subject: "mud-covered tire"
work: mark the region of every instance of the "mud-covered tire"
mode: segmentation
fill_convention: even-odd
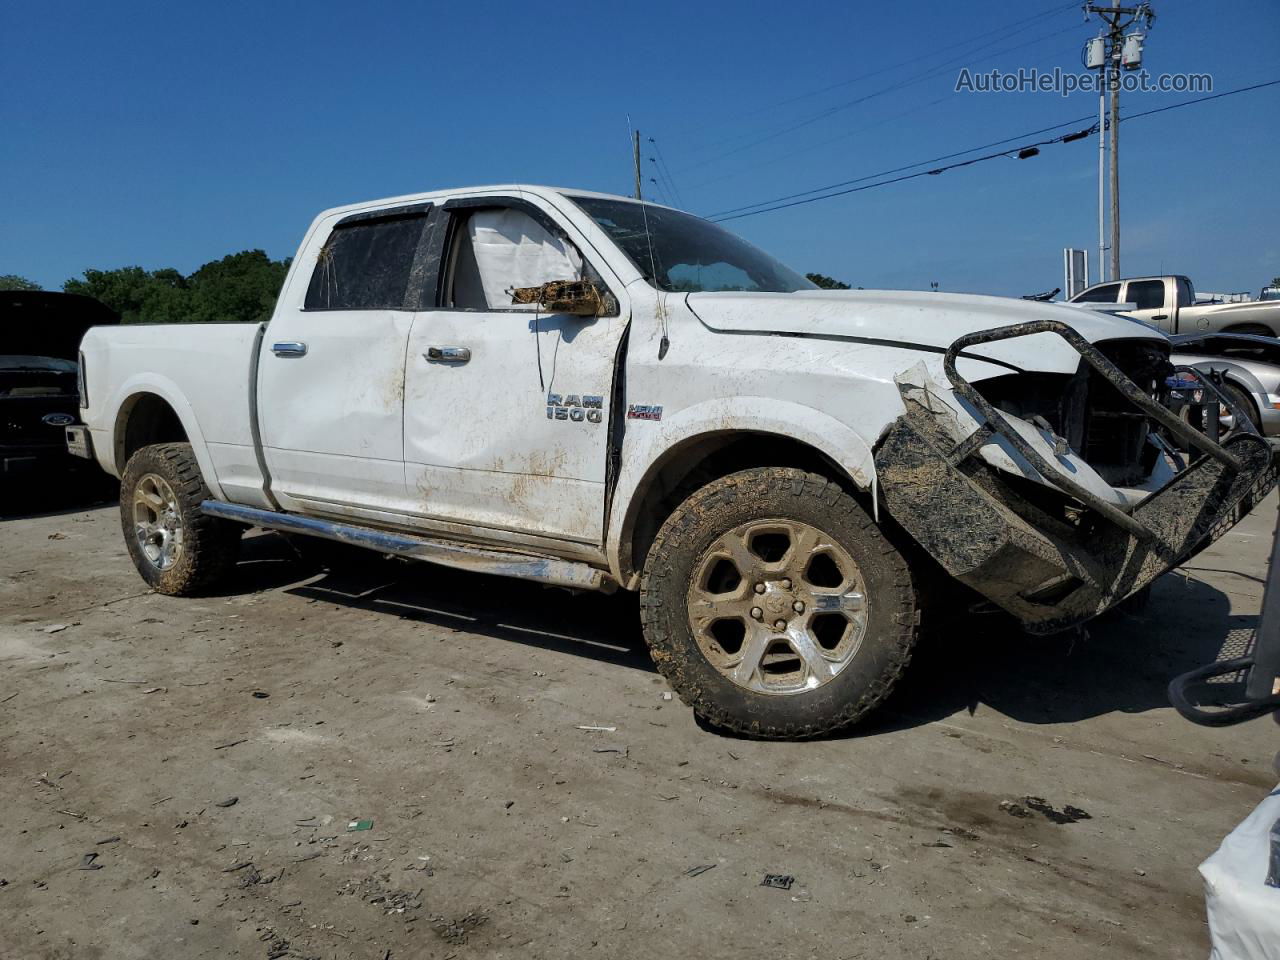
[[[908,664],[915,642],[919,617],[916,595],[907,563],[858,503],[836,484],[818,475],[790,468],[758,468],[731,474],[702,487],[682,502],[663,525],[649,550],[641,580],[640,601],[643,632],[655,664],[685,704],[710,723],[749,736],[774,739],[805,738],[825,734],[858,721],[884,701]],[[695,636],[690,603],[696,595],[695,581],[729,530],[750,529],[757,523],[791,523],[795,529],[815,528],[856,563],[865,592],[866,613],[859,642],[838,672],[815,687],[782,695],[750,689],[713,664]]]
[[[211,497],[189,443],[166,443],[143,447],[132,455],[121,478],[120,507],[122,526],[127,548],[139,574],[156,592],[171,596],[196,596],[210,592],[226,580],[234,568],[244,527],[234,522],[205,515],[200,510],[201,502]],[[165,499],[172,492],[172,526],[182,534],[169,558],[167,566],[151,556],[138,531],[137,503],[140,496],[154,497],[159,489]]]

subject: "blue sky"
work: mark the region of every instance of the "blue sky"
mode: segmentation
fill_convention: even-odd
[[[629,194],[632,184],[627,117],[657,143],[685,208],[704,214],[898,167],[1096,112],[1095,95],[954,93],[958,69],[1078,68],[1080,45],[1096,31],[1076,8],[1046,0],[1009,4],[740,2],[388,3],[84,3],[10,5],[0,72],[0,273],[20,273],[53,288],[88,267],[173,266],[185,271],[230,252],[259,246],[275,257],[289,256],[315,212],[340,203],[457,185],[526,180]],[[1023,294],[1061,283],[1061,247],[1096,244],[1096,140],[1049,147],[1030,160],[1005,159],[734,222],[731,227],[799,269],[820,271],[862,286]],[[1152,117],[1122,127],[1123,273],[1189,272],[1202,290],[1254,290],[1279,273],[1280,86]],[[1144,63],[1153,72],[1211,72],[1217,92],[1280,77],[1280,5],[1273,0],[1212,3],[1160,0]],[[1188,95],[1133,92],[1124,96],[1125,113],[1177,102]]]

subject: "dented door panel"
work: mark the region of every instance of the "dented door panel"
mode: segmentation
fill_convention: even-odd
[[[615,354],[625,325],[619,317],[534,316],[523,312],[441,310],[418,313],[410,337],[406,377],[404,444],[410,514],[418,516],[596,543],[601,536]],[[428,354],[432,345],[463,345],[471,354],[466,364],[434,362]]]

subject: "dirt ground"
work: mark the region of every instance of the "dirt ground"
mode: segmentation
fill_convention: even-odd
[[[179,600],[149,594],[125,555],[116,508],[42,490],[40,499],[12,498],[0,528],[0,956],[7,958],[296,958],[641,957],[986,958],[1205,957],[1208,945],[1197,865],[1273,785],[1277,729],[1269,720],[1218,731],[1189,725],[1168,708],[1164,686],[1175,673],[1242,649],[1256,618],[1276,498],[1185,568],[1160,580],[1147,607],[1092,625],[1088,635],[1036,641],[1016,635],[991,616],[960,615],[934,626],[903,687],[873,721],[842,737],[809,743],[752,743],[701,727],[652,670],[638,633],[633,598],[588,596],[363,556],[348,570],[329,574],[301,561],[277,535],[247,537],[235,589],[213,599]],[[795,877],[789,889],[761,885],[767,873]]]

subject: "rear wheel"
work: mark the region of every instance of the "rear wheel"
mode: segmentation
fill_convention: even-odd
[[[794,738],[818,735],[857,721],[883,701],[905,668],[916,640],[917,602],[906,562],[856,502],[837,485],[817,475],[786,468],[758,468],[718,479],[690,496],[663,525],[649,553],[641,583],[641,607],[645,636],[656,664],[684,702],[709,721],[741,733],[768,738]]]
[[[199,505],[210,496],[189,443],[168,443],[143,447],[131,457],[121,480],[120,503],[122,525],[127,547],[140,576],[158,592],[170,596],[190,596],[208,592],[226,579],[234,567],[243,527],[235,522],[203,515]]]

